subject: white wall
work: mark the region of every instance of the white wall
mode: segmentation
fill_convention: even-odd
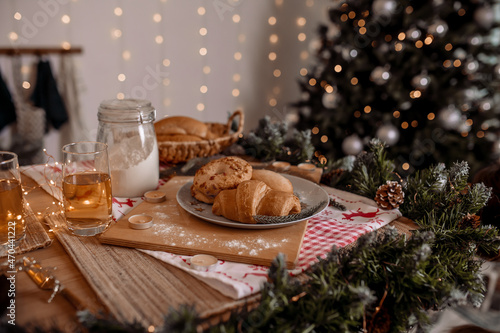
[[[94,140],[97,127],[97,107],[102,100],[116,97],[120,92],[126,97],[139,97],[149,99],[157,109],[157,118],[182,114],[205,121],[225,122],[228,113],[242,108],[246,116],[245,131],[255,128],[258,120],[265,115],[283,114],[287,104],[298,99],[299,91],[298,82],[300,68],[308,68],[314,61],[313,56],[308,54],[310,41],[316,38],[317,23],[326,20],[326,7],[332,2],[325,0],[206,0],[115,0],[1,0],[0,5],[0,47],[19,46],[60,46],[64,41],[83,48],[83,54],[76,56],[81,107],[89,138]],[[60,146],[57,133],[52,133],[46,138],[45,145],[50,153],[57,157]],[[0,66],[9,85],[10,57],[0,55]],[[58,55],[51,57],[53,71],[58,72]],[[23,63],[28,65],[35,61],[36,57],[24,56]],[[270,41],[271,34],[276,34],[279,39],[275,44]],[[60,19],[66,14],[71,18],[67,25]],[[277,58],[273,61],[269,60],[269,52],[276,52]],[[124,60],[122,56],[124,51],[130,52],[130,60]],[[127,75],[124,83],[117,80],[120,73]],[[306,41],[299,41],[298,36],[301,32],[306,34]],[[208,54],[202,57],[198,51],[204,46]],[[121,31],[121,38],[112,37],[117,28]],[[302,26],[296,22],[301,16],[307,22]],[[200,35],[199,30],[207,27],[207,36]],[[154,14],[161,14],[161,21],[154,22]],[[269,17],[276,17],[276,25],[269,24]],[[204,66],[210,66],[210,74],[203,74]],[[118,6],[124,14],[117,16],[114,12]],[[209,90],[204,94],[199,91],[204,84]],[[282,72],[278,78],[273,75],[275,68]],[[206,10],[204,16],[198,13],[200,6]],[[234,81],[234,74],[240,74],[240,82]],[[164,39],[162,43],[155,42],[157,35]],[[196,110],[201,102],[205,107],[203,111]],[[15,13],[21,13],[21,20],[14,19]],[[241,52],[241,60],[234,59],[237,52]],[[18,35],[17,41],[12,39],[12,31]],[[233,89],[239,89],[239,95],[233,96]],[[239,15],[239,22],[234,22],[233,15]]]

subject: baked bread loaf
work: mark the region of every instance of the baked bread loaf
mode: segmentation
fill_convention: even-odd
[[[191,189],[191,195],[200,201],[211,204],[214,202],[215,198],[221,191],[235,188],[242,182],[246,180],[250,180],[252,175],[252,167],[248,162],[238,157],[231,156],[211,161],[203,166],[196,172]]]
[[[215,139],[217,136],[211,132],[206,124],[193,118],[182,116],[172,116],[161,119],[154,124],[156,136],[159,141],[166,141],[164,136],[169,135],[170,141],[182,141],[182,136],[188,135],[197,137],[201,140],[210,139]],[[188,141],[195,141],[193,140],[185,140]],[[179,137],[175,139],[176,136],[180,136]]]
[[[204,139],[200,137],[195,135],[183,134],[168,134],[164,135],[162,134],[158,135],[157,133],[157,140],[160,141],[167,141],[186,142],[190,142],[201,141]]]
[[[239,184],[236,189],[221,191],[216,197],[212,207],[212,213],[216,215],[223,216],[231,220],[246,223],[253,224],[257,223],[254,218],[255,215],[284,216],[291,214],[300,213],[301,207],[299,199],[292,193],[274,190],[272,189],[263,182],[259,180],[248,180]]]
[[[290,180],[276,172],[269,170],[258,169],[254,169],[252,175],[251,179],[263,181],[267,185],[272,189],[286,192],[293,193],[293,186]]]

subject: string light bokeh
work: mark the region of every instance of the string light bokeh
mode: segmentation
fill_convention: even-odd
[[[243,110],[246,116],[245,129],[250,130],[256,127],[259,119],[266,115],[286,114],[287,105],[295,101],[300,92],[297,80],[307,74],[311,59],[309,49],[318,24],[326,21],[326,3],[312,0],[292,5],[282,0],[259,3],[242,0],[227,0],[222,7],[215,2],[168,0],[148,0],[143,3],[115,1],[75,0],[58,4],[49,10],[28,0],[11,0],[0,3],[0,31],[6,31],[0,38],[0,46],[39,46],[69,48],[77,46],[83,48],[83,54],[75,56],[76,68],[79,73],[80,101],[90,140],[95,136],[97,127],[97,108],[102,100],[112,98],[146,98],[157,108],[157,118],[180,114],[197,118],[203,121],[225,122],[229,113],[237,109]],[[23,60],[23,85],[27,95],[33,87],[32,65],[37,58],[25,56]],[[48,137],[45,145],[51,155],[59,157],[57,133],[54,138]],[[7,78],[12,74],[2,69],[10,66],[8,57],[0,57],[0,67]],[[57,77],[59,62],[57,55],[49,55],[54,71]],[[26,34],[28,27],[32,27],[32,34]]]

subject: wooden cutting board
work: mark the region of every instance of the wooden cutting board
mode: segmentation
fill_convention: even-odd
[[[187,212],[177,203],[176,196],[177,192],[186,182],[191,181],[193,177],[174,177],[159,189],[166,194],[167,200],[161,203],[151,203],[144,201],[116,223],[100,236],[100,242],[107,244],[151,250],[164,251],[181,255],[210,254],[221,260],[250,264],[269,266],[278,253],[283,253],[286,257],[287,268],[291,269],[295,267],[307,225],[307,220],[286,227],[271,229],[241,229],[217,225],[194,216]],[[154,226],[144,230],[131,229],[128,225],[128,218],[137,214],[147,214],[154,217]]]

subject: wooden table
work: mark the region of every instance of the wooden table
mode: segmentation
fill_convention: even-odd
[[[65,332],[74,332],[78,326],[75,308],[66,299],[58,294],[50,304],[46,303],[52,292],[39,289],[31,279],[23,272],[18,272],[16,276],[16,325],[23,327],[33,325],[39,328],[46,328],[56,327]],[[47,267],[57,267],[55,274],[64,286],[72,291],[84,304],[87,309],[93,312],[106,311],[102,306],[97,296],[84,278],[53,233],[48,232],[53,242],[49,247],[33,251],[24,255],[33,257]],[[248,306],[256,306],[260,296],[258,293],[247,298],[236,301],[221,294],[198,280],[189,274],[175,267],[166,264],[176,287],[187,294],[193,293],[193,288],[199,296],[196,304],[200,313],[207,313],[207,322],[215,322],[228,315],[228,310],[244,306],[246,301]],[[54,199],[40,187],[27,194],[27,199],[35,213],[45,211]],[[23,176],[23,184],[29,186],[34,186],[35,182],[28,177]],[[172,307],[177,308],[179,303],[172,302]],[[410,226],[412,221],[402,222]],[[40,215],[41,222],[46,224]],[[1,297],[5,297],[6,293],[2,293]],[[224,311],[216,312],[224,308]],[[24,256],[19,254],[18,258]]]
[[[74,332],[78,324],[75,308],[61,295],[57,295],[50,304],[46,303],[52,292],[39,289],[26,273],[21,271],[16,274],[16,293],[15,297],[16,307],[16,325],[23,327],[33,325],[39,328],[45,328],[56,327],[65,332]],[[21,259],[24,255],[33,257],[45,267],[57,267],[54,274],[66,288],[70,289],[84,304],[92,312],[104,311],[97,296],[83,277],[53,233],[49,231],[42,217],[40,218],[53,242],[49,247],[18,255],[16,259]],[[200,295],[198,307],[201,313],[212,313],[219,309],[225,308],[229,309],[243,304],[247,300],[255,304],[258,295],[250,296],[246,299],[236,301],[221,294],[198,280],[189,274],[175,267],[168,265],[177,288],[184,289],[187,293],[192,292],[194,285],[196,292]],[[53,200],[51,196],[41,188],[37,188],[26,195],[32,209],[35,213],[45,211]],[[26,187],[35,185],[34,181],[23,175],[23,183]],[[221,317],[217,314],[206,319],[212,321]],[[175,309],[179,304],[173,303],[172,305]],[[2,297],[6,297],[6,293],[2,293]]]

